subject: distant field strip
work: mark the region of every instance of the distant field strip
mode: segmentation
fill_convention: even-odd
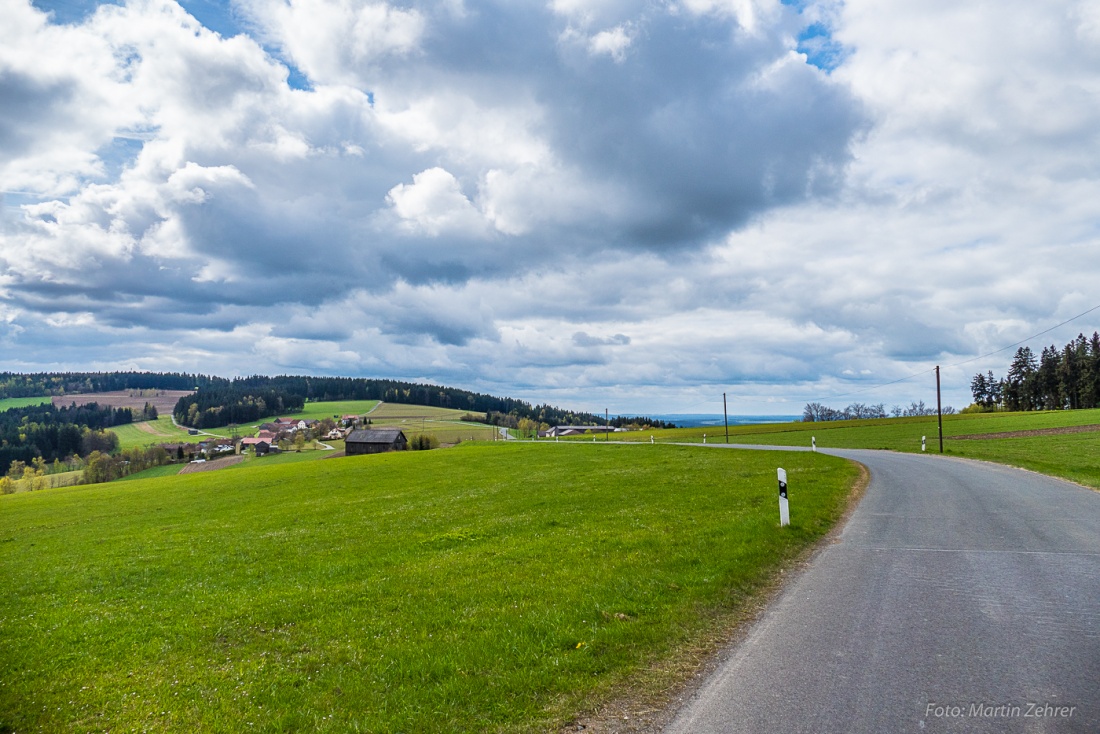
[[[695,447],[502,443],[267,466],[262,459],[217,472],[0,496],[0,727],[1,731],[87,731],[556,732],[627,687],[666,686],[682,652],[750,612],[757,592],[840,517],[858,468],[829,456],[703,450]],[[789,471],[792,527],[777,527],[776,462]]]
[[[187,430],[175,426],[169,416],[165,415],[154,421],[147,421],[117,426],[109,430],[119,436],[120,448],[125,449],[135,447],[143,447],[152,444],[199,440],[195,437],[189,436]]]
[[[308,402],[303,410],[292,414],[280,414],[281,416],[319,420],[324,418],[341,417],[345,415],[363,415],[369,412],[377,405],[379,401],[369,400],[361,401],[332,401]]]
[[[0,411],[8,410],[14,408],[18,408],[48,404],[51,402],[51,398],[47,396],[43,397],[9,398],[0,399]]]
[[[371,420],[377,422],[381,420],[423,418],[427,418],[439,420],[456,420],[470,411],[418,405],[391,403],[380,403],[369,415]]]
[[[943,416],[945,454],[999,462],[1067,479],[1094,488],[1100,488],[1100,431],[1095,429],[1100,422],[1100,409],[1037,412],[993,413]],[[818,447],[884,449],[914,453],[920,452],[923,437],[928,452],[939,453],[937,416],[913,418],[897,418],[809,423],[794,423],[730,427],[730,443],[783,445],[808,447],[815,438]],[[615,434],[615,440],[648,442],[652,435],[657,442],[701,442],[705,433],[709,443],[724,443],[725,435],[722,426]]]
[[[1041,436],[1063,435],[1074,433],[1084,433],[1096,431],[1100,431],[1100,425],[1079,425],[1048,428],[991,433],[982,433],[951,436],[956,440],[984,440]]]

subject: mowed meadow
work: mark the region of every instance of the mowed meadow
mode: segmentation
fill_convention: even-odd
[[[654,695],[674,680],[681,658],[749,614],[759,593],[842,516],[859,469],[824,454],[715,451],[695,447],[497,442],[467,443],[446,451],[411,452],[266,466],[0,496],[0,706],[0,731],[125,731],[520,732],[555,730],[628,689]],[[778,528],[776,465],[788,469],[793,525]]]

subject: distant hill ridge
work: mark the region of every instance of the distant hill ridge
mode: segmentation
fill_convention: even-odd
[[[0,373],[0,397],[28,397],[138,389],[197,390],[195,394],[180,399],[173,412],[179,422],[196,427],[208,428],[251,420],[254,413],[256,417],[301,409],[305,401],[370,400],[448,408],[486,414],[486,422],[498,425],[513,425],[522,418],[552,425],[602,424],[603,418],[594,414],[546,405],[535,405],[518,399],[494,396],[445,386],[388,379],[281,375],[273,377],[257,375],[232,379],[203,374],[124,371],[120,372]],[[634,418],[620,416],[611,423],[625,425],[634,422]],[[655,426],[663,421],[648,421]]]

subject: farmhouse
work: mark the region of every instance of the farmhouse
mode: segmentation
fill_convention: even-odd
[[[398,429],[365,429],[354,431],[348,435],[345,445],[347,455],[361,455],[403,450],[407,449],[407,440],[403,432]]]
[[[246,450],[248,447],[252,447],[256,456],[260,456],[268,453],[272,451],[272,443],[270,439],[259,437],[242,439],[241,444],[242,451]]]

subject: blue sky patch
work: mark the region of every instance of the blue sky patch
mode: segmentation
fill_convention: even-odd
[[[832,38],[830,30],[823,23],[813,23],[799,34],[797,50],[807,56],[808,63],[828,72],[838,67],[847,55],[846,49],[838,42]]]
[[[36,8],[44,12],[52,13],[54,22],[60,24],[74,24],[80,22],[93,13],[102,4],[115,4],[120,5],[124,3],[106,3],[95,0],[32,0],[31,4]]]

